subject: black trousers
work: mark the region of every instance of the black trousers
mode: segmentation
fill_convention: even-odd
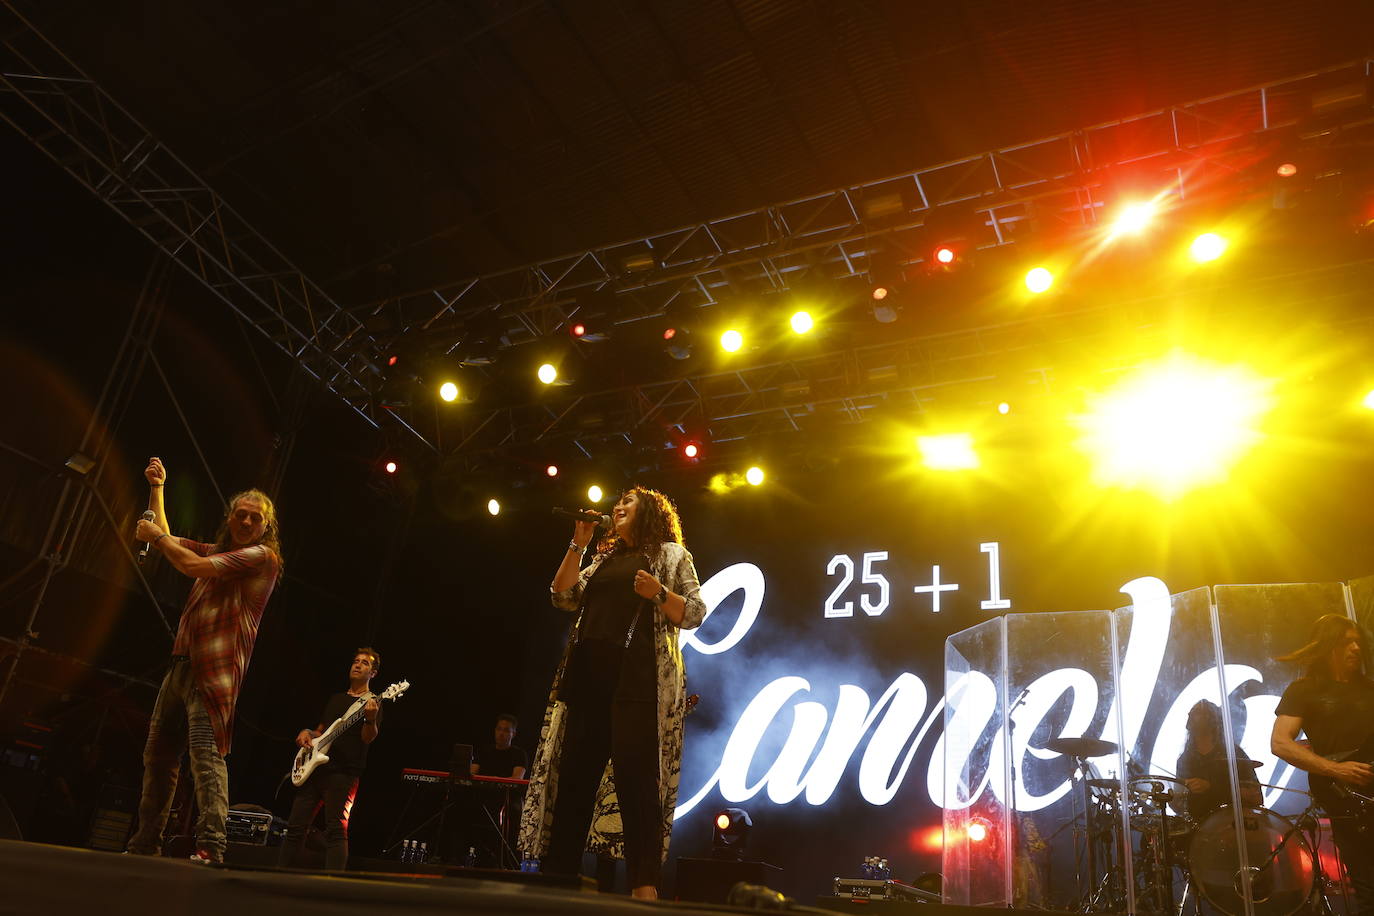
[[[286,835],[280,849],[278,864],[284,868],[292,865],[321,806],[325,808],[326,826],[326,870],[341,871],[346,869],[348,854],[348,822],[360,777],[353,774],[324,768],[316,771],[297,791],[289,817]]]
[[[590,691],[593,696],[580,696],[568,705],[549,849],[542,868],[549,873],[574,874],[579,871],[594,810],[596,791],[608,759],[613,765],[615,786],[623,823],[627,882],[630,888],[659,884],[661,871],[663,815],[658,782],[659,746],[656,700],[620,700]]]
[[[1354,894],[1354,905],[1349,911],[1357,916],[1369,916],[1374,913],[1374,832],[1374,827],[1367,827],[1361,820],[1354,817],[1331,817],[1333,839],[1349,878]]]

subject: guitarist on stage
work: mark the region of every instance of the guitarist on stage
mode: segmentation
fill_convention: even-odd
[[[1365,757],[1356,753],[1374,733],[1374,681],[1368,679],[1365,652],[1369,645],[1369,635],[1343,614],[1326,614],[1315,622],[1310,643],[1278,660],[1304,665],[1304,675],[1290,684],[1278,702],[1270,749],[1281,759],[1308,772],[1313,790],[1331,818],[1333,837],[1354,889],[1357,914],[1374,913],[1374,837],[1367,831],[1374,817],[1341,793],[1342,788],[1368,795],[1374,788],[1374,769]],[[1298,743],[1298,735],[1305,730],[1311,749]]]
[[[326,821],[326,870],[345,871],[348,855],[348,824],[360,777],[365,767],[368,747],[378,736],[382,713],[380,705],[370,691],[370,683],[379,668],[380,656],[373,648],[358,648],[350,668],[348,691],[333,694],[326,703],[317,729],[303,729],[295,740],[298,747],[307,748],[337,719],[346,715],[359,699],[366,697],[362,721],[341,734],[328,749],[329,762],[315,770],[298,790],[290,813],[286,834],[280,850],[278,864],[286,868],[292,864],[320,807],[324,806]]]

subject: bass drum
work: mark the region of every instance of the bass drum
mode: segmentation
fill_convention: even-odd
[[[1315,881],[1314,858],[1306,839],[1290,820],[1268,809],[1251,807],[1240,809],[1254,911],[1257,916],[1288,916],[1300,909],[1312,899]],[[1240,916],[1245,913],[1242,869],[1237,847],[1234,808],[1225,805],[1211,814],[1201,823],[1192,837],[1188,849],[1188,869],[1194,883],[1207,901],[1227,916]]]

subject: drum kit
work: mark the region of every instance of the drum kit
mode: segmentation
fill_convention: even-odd
[[[1314,854],[1316,820],[1312,807],[1294,820],[1260,806],[1220,806],[1194,817],[1189,804],[1192,794],[1184,781],[1174,776],[1148,774],[1106,779],[1098,778],[1090,761],[1118,752],[1115,744],[1097,738],[1057,738],[1045,743],[1046,749],[1074,759],[1084,804],[1073,820],[1078,898],[1074,911],[1085,913],[1121,913],[1127,911],[1125,858],[1129,855],[1136,913],[1199,916],[1209,909],[1227,916],[1246,916],[1245,896],[1247,884],[1254,916],[1288,916],[1304,908],[1330,914],[1319,857]],[[1240,767],[1259,767],[1259,761],[1236,760]]]

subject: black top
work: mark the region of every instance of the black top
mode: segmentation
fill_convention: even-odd
[[[528,768],[528,758],[525,750],[513,745],[503,749],[493,744],[489,744],[475,749],[474,760],[479,766],[479,775],[510,778],[515,767]]]
[[[606,559],[588,581],[584,592],[585,611],[580,638],[602,640],[623,646],[632,620],[641,607],[643,600],[633,589],[636,571],[648,568],[643,558],[634,552]]]
[[[584,609],[571,670],[566,674],[561,696],[572,703],[601,703],[616,700],[653,701],[657,695],[656,661],[653,646],[653,605],[634,592],[634,576],[639,569],[649,570],[649,564],[638,553],[626,553],[603,561],[586,585],[583,598]],[[630,643],[626,645],[631,625],[637,619]]]
[[[1304,677],[1294,681],[1284,692],[1276,708],[1276,715],[1299,716],[1313,751],[1321,756],[1330,757],[1356,751],[1374,734],[1374,682],[1360,675],[1356,680],[1343,682],[1321,677]]]
[[[322,768],[360,775],[365,769],[368,746],[362,742],[361,734],[365,721],[361,719],[341,734],[328,749],[329,763]],[[359,698],[340,691],[329,698],[321,715],[321,721],[326,729],[337,719],[345,714]],[[381,722],[383,711],[379,706],[377,717],[377,725]]]
[[[1229,771],[1225,751],[1217,745],[1211,752],[1205,754],[1187,747],[1177,762],[1176,772],[1179,779],[1200,778],[1208,781],[1211,785],[1206,792],[1192,792],[1187,798],[1187,811],[1194,819],[1200,821],[1213,811],[1223,806],[1233,804],[1230,795]],[[1253,767],[1241,764],[1238,770],[1238,776],[1242,789],[1247,786],[1259,786]],[[1238,747],[1233,746],[1232,753],[1237,760],[1244,761],[1248,759],[1245,753]]]

